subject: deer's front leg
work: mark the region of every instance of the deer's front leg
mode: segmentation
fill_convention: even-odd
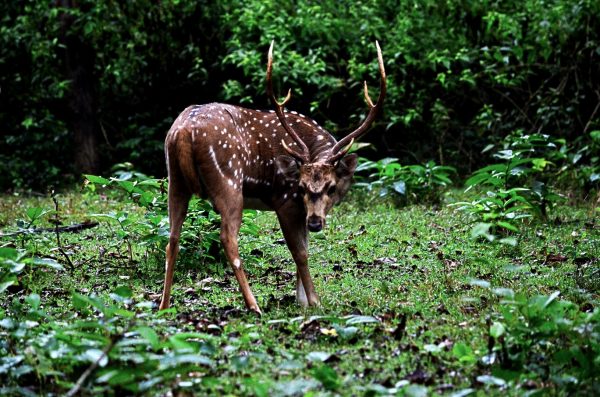
[[[297,266],[296,280],[297,300],[300,305],[304,307],[309,306],[317,306],[320,304],[318,295],[316,294],[313,282],[309,272],[308,261],[308,245],[306,223],[304,213],[299,208],[289,205],[277,211],[278,219],[288,247]]]
[[[231,201],[236,202],[239,200],[239,205],[235,205],[230,201],[228,208],[224,209],[217,205],[217,209],[221,212],[221,230],[220,237],[227,259],[231,266],[237,280],[247,308],[260,315],[261,312],[257,304],[256,300],[251,291],[240,259],[238,247],[238,235],[242,219],[242,200],[241,197],[237,201],[234,197]]]

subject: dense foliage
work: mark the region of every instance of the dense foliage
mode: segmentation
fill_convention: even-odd
[[[117,161],[129,160],[146,173],[162,175],[164,171],[160,154],[163,136],[174,118],[187,104],[224,101],[255,107],[268,107],[263,84],[266,48],[273,38],[277,44],[276,78],[281,90],[292,86],[295,94],[291,107],[309,114],[335,132],[351,129],[366,112],[359,86],[364,79],[374,83],[377,76],[373,40],[381,41],[388,73],[389,90],[384,113],[367,139],[375,143],[374,161],[391,155],[411,164],[435,160],[437,164],[456,166],[462,175],[489,161],[482,149],[517,131],[546,135],[567,141],[575,153],[590,145],[590,133],[599,129],[600,80],[600,3],[594,0],[512,1],[353,1],[343,5],[336,1],[197,1],[65,2],[5,2],[0,5],[0,124],[3,134],[0,150],[2,189],[28,186],[41,188],[82,172],[101,172]],[[580,164],[591,165],[593,155],[583,150]]]

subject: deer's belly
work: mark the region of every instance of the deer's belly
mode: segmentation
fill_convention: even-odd
[[[245,209],[266,210],[273,210],[272,206],[267,203],[261,199],[259,198],[248,197],[244,197],[244,207]]]

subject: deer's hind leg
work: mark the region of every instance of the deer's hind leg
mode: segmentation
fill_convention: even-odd
[[[215,208],[221,215],[221,227],[220,238],[225,254],[237,280],[247,308],[252,311],[260,315],[261,313],[255,298],[251,290],[239,255],[238,236],[242,221],[243,199],[241,191],[229,185],[224,185],[218,190],[221,194],[212,197]]]
[[[179,169],[177,166],[169,166],[168,204],[170,231],[169,242],[166,248],[166,259],[164,285],[162,297],[159,309],[161,310],[169,308],[175,262],[179,251],[179,242],[182,226],[186,216],[190,199],[192,194],[189,190]]]

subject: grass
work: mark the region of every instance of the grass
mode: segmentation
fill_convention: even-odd
[[[310,235],[310,266],[322,306],[305,310],[295,304],[295,268],[273,213],[261,212],[254,217],[259,232],[240,236],[240,250],[252,289],[264,314],[260,319],[246,312],[233,274],[218,254],[211,260],[194,244],[184,245],[176,267],[172,310],[157,314],[156,307],[137,311],[134,327],[150,327],[162,342],[189,331],[202,340],[200,352],[210,358],[210,363],[172,365],[170,375],[163,374],[148,388],[126,388],[102,379],[114,361],[119,369],[134,365],[135,359],[126,357],[125,342],[131,333],[121,318],[111,336],[120,347],[109,353],[110,362],[100,365],[82,389],[87,393],[164,395],[170,391],[178,395],[365,395],[390,394],[409,395],[466,394],[519,395],[535,391],[557,395],[599,390],[597,374],[581,387],[549,376],[532,375],[532,368],[518,369],[523,375],[514,381],[502,382],[489,357],[503,339],[490,337],[490,326],[499,320],[508,323],[504,312],[507,288],[517,296],[550,295],[560,290],[559,300],[573,301],[581,312],[589,312],[598,307],[600,286],[598,275],[599,240],[595,209],[585,205],[559,207],[549,224],[531,223],[518,238],[515,246],[471,239],[471,225],[464,215],[444,205],[435,207],[416,205],[401,207],[354,192],[347,201],[332,211],[325,232]],[[3,292],[0,315],[14,318],[28,295],[38,294],[46,315],[34,337],[39,339],[47,323],[72,321],[83,313],[73,304],[72,294],[95,295],[110,303],[113,290],[124,285],[132,292],[124,307],[132,311],[136,303],[150,301],[157,306],[162,288],[164,251],[130,226],[129,231],[103,219],[99,227],[61,236],[62,245],[76,267],[75,271],[28,270],[20,276],[20,285]],[[90,364],[55,361],[51,369],[66,376],[62,380],[37,367],[41,363],[28,357],[36,375],[13,376],[0,370],[0,382],[7,385],[6,393],[65,393]],[[78,223],[91,218],[91,214],[124,211],[134,219],[145,215],[133,204],[90,193],[66,193],[58,197],[63,224]],[[18,219],[26,219],[28,207],[54,208],[49,197],[3,196],[0,206],[0,226],[6,231],[14,230]],[[1,237],[0,245],[21,248],[36,256],[63,261],[53,233]],[[1,354],[26,348],[29,341],[13,337],[12,348],[0,345]],[[150,372],[128,381],[139,384],[154,379]],[[170,348],[147,348],[161,358]],[[455,201],[462,193],[450,192],[445,201]],[[126,240],[132,245],[133,261],[129,260]],[[35,224],[42,227],[51,215]]]

